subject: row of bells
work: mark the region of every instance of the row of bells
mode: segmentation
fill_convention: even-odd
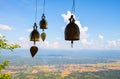
[[[74,20],[73,16],[72,14],[69,20],[70,21],[68,25],[66,26],[65,30],[64,34],[65,32],[65,40],[71,41],[71,46],[73,43],[73,41],[79,40],[80,36],[80,31],[78,26],[75,22],[75,18]],[[30,37],[30,41],[39,41],[40,35],[38,31],[37,30],[37,26],[35,22],[33,29],[34,29],[31,33]],[[43,14],[42,19],[39,24],[40,25],[40,29],[43,29],[43,33],[41,35],[42,40],[44,41],[46,37],[46,35],[44,31],[44,29],[47,29],[47,23],[45,19],[45,17]]]
[[[71,47],[73,47],[73,41],[76,41],[80,39],[80,31],[78,26],[75,22],[75,18],[74,20],[73,16],[72,14],[69,20],[70,21],[68,25],[66,26],[64,34],[65,34],[65,40],[70,41],[71,41]],[[35,42],[38,41],[39,41],[40,35],[38,31],[37,30],[37,25],[38,24],[34,23],[33,30],[30,35],[30,41],[34,41],[34,45],[35,45]],[[43,29],[43,33],[41,35],[42,40],[44,41],[46,37],[46,34],[44,33],[44,29],[47,29],[47,22],[46,22],[44,14],[43,13],[42,19],[39,24],[40,25],[40,29]],[[37,46],[32,46],[30,49],[30,50],[32,57],[34,57],[38,50],[38,47]]]

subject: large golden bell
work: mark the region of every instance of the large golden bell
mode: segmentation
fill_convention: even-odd
[[[40,35],[38,31],[37,32],[37,28],[36,24],[34,24],[34,28],[30,35],[30,41],[35,41],[33,42],[38,41],[39,41]]]
[[[43,13],[42,18],[42,19],[39,24],[41,30],[42,29],[47,29],[48,28],[47,25],[47,21],[45,19],[45,15]]]
[[[65,30],[65,40],[71,41],[71,44],[73,44],[73,41],[79,40],[80,34],[79,28],[77,24],[75,24],[75,21],[72,14],[70,20],[69,18],[70,22],[66,27]]]

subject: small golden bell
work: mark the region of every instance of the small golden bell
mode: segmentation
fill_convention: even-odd
[[[42,19],[39,24],[41,30],[42,29],[47,29],[48,28],[47,25],[47,21],[45,19],[45,15],[43,13],[42,18]]]

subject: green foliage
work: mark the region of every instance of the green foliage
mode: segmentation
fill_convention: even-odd
[[[0,65],[0,72],[3,68],[4,70],[6,66],[9,66],[9,62],[11,61],[8,60],[3,61]]]
[[[13,49],[21,47],[19,45],[15,43],[16,44],[8,44],[7,41],[4,36],[0,36],[0,54],[2,49],[7,49],[13,51]],[[4,61],[0,63],[0,72],[4,69],[5,69],[6,66],[9,66],[9,62],[11,61],[8,60],[4,60]],[[11,79],[10,76],[10,74],[6,73],[2,74],[0,74],[0,79]]]
[[[11,79],[10,76],[10,74],[6,73],[4,74],[0,74],[0,79]]]
[[[19,48],[21,47],[17,44],[16,43],[12,44],[8,44],[7,41],[4,36],[0,36],[0,49],[7,49],[13,51],[13,49],[18,48]]]

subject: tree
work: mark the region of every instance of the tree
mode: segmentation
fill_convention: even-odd
[[[1,50],[3,49],[13,51],[13,49],[21,47],[19,45],[15,43],[13,44],[8,44],[8,43],[4,36],[0,36],[0,53],[2,53]],[[10,79],[10,74],[8,73],[1,73],[2,70],[5,69],[6,66],[9,66],[9,62],[11,62],[9,60],[5,60],[1,62],[0,65],[0,79]],[[0,57],[1,59],[1,55]]]

